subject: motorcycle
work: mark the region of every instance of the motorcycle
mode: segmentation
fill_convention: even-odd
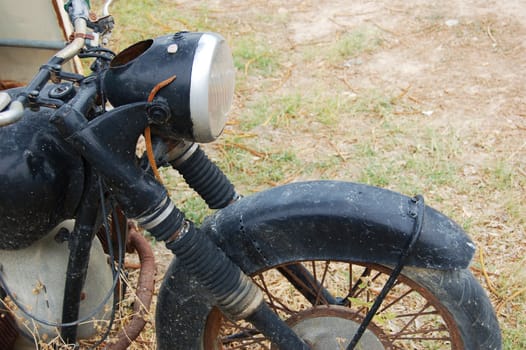
[[[179,32],[141,41],[116,54],[103,45],[115,24],[109,13],[98,19],[90,17],[89,1],[71,0],[65,5],[75,30],[73,40],[43,65],[28,85],[0,92],[0,250],[0,288],[3,304],[0,343],[3,349],[37,348],[54,339],[77,348],[90,336],[100,339],[88,347],[113,346],[105,340],[115,318],[115,308],[122,294],[119,288],[127,236],[141,241],[131,223],[136,223],[175,254],[158,293],[155,321],[157,349],[430,349],[501,349],[501,337],[498,322],[486,293],[467,268],[476,248],[465,232],[449,218],[425,204],[422,196],[408,197],[382,188],[342,181],[314,181],[286,184],[246,197],[239,195],[224,173],[208,157],[199,144],[215,141],[222,133],[233,98],[235,74],[231,52],[222,35],[208,32]],[[198,227],[174,205],[158,174],[158,167],[174,167],[214,212]],[[61,67],[75,57],[93,59],[89,76],[66,72]],[[147,151],[138,155],[136,142],[143,137]],[[132,339],[125,335],[124,349]]]

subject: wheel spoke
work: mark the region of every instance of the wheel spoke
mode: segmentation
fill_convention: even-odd
[[[325,284],[325,281],[329,267],[330,263],[331,262],[327,261],[326,260],[323,272],[322,278],[319,284],[320,288],[318,288],[314,305],[319,305],[320,297],[324,297],[322,295],[322,288]],[[319,280],[317,279],[315,271],[314,272],[315,281]],[[326,300],[325,296],[324,299]]]
[[[283,302],[269,290],[266,284],[265,279],[263,275],[258,275],[258,280],[253,279],[257,285],[264,291],[268,299],[268,303],[275,313],[278,313],[278,311],[281,311],[288,315],[292,315],[296,312],[292,310]]]
[[[347,324],[355,324],[350,328],[357,327],[361,323],[391,272],[383,266],[366,264],[362,265],[350,262],[343,263],[328,261],[308,261],[303,263],[298,262],[277,267],[253,276],[255,282],[265,294],[265,299],[273,311],[278,314],[295,329],[309,329],[308,319],[319,318],[315,325],[332,324],[327,320],[342,319],[342,325],[335,328],[346,332]],[[419,286],[402,275],[396,282],[369,327],[369,337],[376,337],[386,348],[398,350],[409,349],[418,350],[445,346],[458,349],[447,327],[452,321],[446,321],[438,303]],[[223,318],[221,341],[225,349],[271,349],[271,343],[258,331],[243,321],[234,323]],[[335,298],[343,294],[345,298]],[[345,332],[342,337],[349,337]]]
[[[411,335],[424,334],[428,334],[438,332],[443,332],[448,330],[443,326],[440,327],[432,328],[421,328],[418,330],[405,332],[396,334],[396,338],[393,337],[393,339],[404,339],[405,336]],[[435,339],[433,338],[425,337],[419,337],[418,339]],[[447,337],[443,339],[449,339],[449,337]],[[411,339],[417,339],[416,337],[414,338]]]
[[[384,312],[391,307],[397,304],[398,303],[407,296],[411,294],[414,290],[412,289],[410,289],[398,297],[396,298],[391,302],[387,304],[379,311],[380,313]],[[397,282],[393,288],[395,288],[398,283],[400,282]]]
[[[267,296],[268,300],[268,303],[273,310],[277,313],[277,309],[278,309],[274,302],[273,294],[270,292],[265,281],[263,274],[258,274],[257,276],[260,282],[261,283],[256,282],[260,288],[264,291]]]
[[[433,334],[433,336],[424,338],[425,337],[410,337],[410,339],[415,340],[437,340],[434,334],[437,332],[441,332],[448,331],[444,325],[434,328],[427,328],[424,323],[415,330],[408,330],[411,325],[416,325],[416,321],[420,316],[429,315],[435,315],[437,311],[425,312],[425,310],[433,306],[429,303],[426,303],[419,311],[410,315],[411,314],[400,315],[406,317],[410,317],[405,326],[401,328],[398,332],[389,337],[392,341],[407,340],[407,335],[424,334]],[[445,339],[449,341],[449,337],[438,337],[443,340]]]
[[[363,282],[368,275],[369,275],[371,271],[369,268],[365,268],[361,275],[356,281],[349,292],[345,299],[353,298],[358,296],[365,289],[363,286]]]

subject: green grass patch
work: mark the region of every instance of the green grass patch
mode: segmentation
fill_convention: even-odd
[[[345,33],[340,36],[334,44],[332,44],[328,51],[329,56],[328,57],[330,62],[337,64],[342,62],[342,60],[348,60],[365,53],[371,53],[382,45],[383,41],[379,31],[371,27],[361,27]]]
[[[170,0],[144,0],[140,1],[122,1],[114,2],[110,8],[110,12],[116,19],[116,23],[114,33],[112,37],[112,49],[118,52],[132,44],[139,41],[181,31],[196,31],[203,32],[210,31],[219,33],[225,35],[229,33],[232,19],[223,17],[218,18],[206,3],[199,3],[192,7],[183,6]]]
[[[248,194],[269,187],[289,182],[293,175],[301,172],[303,165],[294,152],[290,150],[274,149],[267,149],[257,145],[257,140],[247,141],[246,139],[242,144],[236,137],[225,137],[225,140],[218,145],[221,155],[218,159],[217,163],[225,172],[234,184],[240,189],[243,194]]]
[[[288,127],[293,119],[300,119],[305,113],[304,109],[305,103],[305,97],[298,93],[281,96],[264,96],[259,99],[248,104],[248,113],[240,119],[240,126],[242,130],[249,131],[258,126],[270,126],[276,128]]]
[[[279,55],[269,43],[265,41],[264,37],[253,34],[244,34],[246,35],[236,37],[231,43],[236,69],[245,75],[252,74],[266,76],[271,76],[276,73],[278,67]]]

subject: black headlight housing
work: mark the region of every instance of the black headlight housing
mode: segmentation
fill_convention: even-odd
[[[112,61],[103,79],[103,89],[113,107],[147,100],[152,89],[161,82],[175,75],[175,80],[163,88],[155,95],[155,99],[163,102],[170,108],[170,118],[162,125],[155,126],[155,130],[167,137],[198,142],[211,142],[221,134],[226,122],[228,113],[231,107],[234,93],[235,71],[231,52],[224,38],[216,33],[181,32],[171,35],[167,35],[139,42],[120,52]]]

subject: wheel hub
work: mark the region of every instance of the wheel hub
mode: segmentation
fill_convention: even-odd
[[[361,317],[344,307],[334,306],[327,307],[321,306],[301,312],[290,319],[286,321],[296,333],[310,345],[313,350],[342,349],[346,349],[360,325],[361,321]],[[355,349],[380,350],[385,350],[391,348],[379,340],[382,338],[383,332],[372,323],[364,333]]]

